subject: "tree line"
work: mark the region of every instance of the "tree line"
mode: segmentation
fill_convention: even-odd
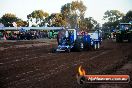
[[[132,10],[130,10],[125,14],[117,10],[108,10],[104,13],[103,20],[107,21],[103,24],[104,29],[105,28],[116,28],[117,27],[119,23],[130,23],[128,22],[132,21]]]
[[[42,27],[42,26],[57,27],[64,26],[62,27],[67,27],[67,26],[71,28],[79,27],[82,30],[87,30],[91,29],[97,25],[98,24],[96,20],[95,20],[91,17],[87,18],[83,17],[85,16],[85,12],[87,8],[83,3],[82,1],[72,1],[71,3],[67,3],[62,6],[60,10],[60,13],[54,13],[50,14],[47,12],[42,11],[44,10],[36,10],[31,13],[27,15],[27,21],[23,21],[23,20],[17,17],[13,14],[9,13],[4,14],[1,18],[0,21],[1,22],[6,26],[8,27],[10,26],[11,28],[13,22],[17,22],[16,23],[19,28],[20,26],[22,27],[29,26],[29,23],[31,23],[33,27],[37,26]]]
[[[76,28],[80,28],[81,30],[85,30],[87,31],[97,27],[99,27],[99,23],[91,17],[85,17],[85,13],[87,9],[87,8],[82,1],[72,1],[71,3],[67,3],[61,7],[60,13],[55,13],[49,14],[49,13],[42,10],[36,10],[31,13],[27,15],[27,21],[24,21],[16,16],[16,15],[9,13],[4,14],[0,19],[0,23],[3,23],[6,27],[10,27],[14,26],[11,24],[14,22],[16,22],[17,26],[20,27],[28,27],[30,22],[34,28],[35,27],[37,26],[40,27],[44,26],[53,27],[61,27],[61,26],[65,27]],[[126,15],[123,13],[117,10],[109,10],[104,13],[103,20],[107,21],[103,24],[103,27],[115,27],[117,26],[119,22],[128,22],[132,20],[132,11],[128,11]]]

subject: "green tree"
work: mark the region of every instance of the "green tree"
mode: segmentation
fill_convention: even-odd
[[[28,23],[26,21],[20,20],[16,22],[17,26],[20,27],[27,27],[28,25]]]
[[[124,15],[123,13],[117,10],[107,10],[104,14],[103,19],[106,21],[103,25],[103,27],[111,29],[114,28],[116,28],[120,21]]]
[[[108,22],[114,22],[118,20],[123,19],[121,18],[125,15],[124,14],[117,10],[107,10],[104,14],[104,15],[103,19],[107,21]]]
[[[19,20],[18,17],[17,18],[14,14],[8,13],[4,14],[1,18],[1,22],[7,27],[12,26],[10,27],[14,26],[12,24],[13,22],[17,22]]]
[[[80,2],[78,1],[72,1],[71,6],[71,10],[72,14],[77,14],[77,16],[82,17],[80,16],[84,16],[86,9],[86,7],[81,0]]]
[[[89,31],[90,30],[94,29],[94,26],[95,28],[98,24],[96,20],[95,20],[91,17],[87,18],[86,18],[80,21],[79,25],[81,30]]]
[[[48,18],[49,25],[52,26],[56,27],[65,26],[66,24],[66,22],[62,14],[60,13],[54,13],[52,14],[51,14]]]
[[[64,5],[61,7],[61,13],[65,16],[63,17],[68,18],[70,14],[71,10],[70,12],[71,7],[71,3],[68,3]]]
[[[105,22],[103,25],[103,27],[106,27],[110,29],[112,28],[116,28],[117,26],[120,22],[120,20],[113,22]]]
[[[62,6],[61,8],[61,12],[65,19],[67,23],[67,27],[69,25],[73,28],[75,28],[79,23],[83,18],[84,20],[84,15],[86,10],[86,6],[84,5],[82,1],[73,1],[70,3],[68,3]]]
[[[27,15],[28,23],[29,21],[34,22],[35,19],[35,23],[38,25],[40,25],[42,21],[43,22],[44,22],[46,17],[50,16],[49,15],[48,13],[43,11],[44,10],[36,10],[31,13],[32,14]]]
[[[121,21],[124,22],[128,23],[128,22],[132,21],[132,10],[128,11],[124,17],[123,17]]]

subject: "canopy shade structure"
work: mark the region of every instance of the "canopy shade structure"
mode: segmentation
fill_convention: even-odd
[[[0,30],[3,30],[7,31],[5,30],[9,31],[8,30],[12,31],[21,30],[19,29],[32,30],[61,30],[65,28],[63,27],[2,27],[4,28],[0,28]]]

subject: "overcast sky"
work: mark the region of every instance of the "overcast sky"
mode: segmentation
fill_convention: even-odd
[[[12,13],[16,15],[18,17],[24,20],[28,19],[25,17],[32,12],[32,11],[42,9],[42,10],[47,12],[51,14],[52,13],[56,13],[60,12],[61,6],[65,4],[76,0],[0,0],[0,17],[6,13]],[[124,13],[125,13],[130,10],[132,10],[132,0],[82,0],[84,3],[85,6],[86,4],[87,10],[85,14],[85,17],[92,17],[96,20],[101,23],[103,22],[102,19],[105,11],[110,10],[118,10]]]

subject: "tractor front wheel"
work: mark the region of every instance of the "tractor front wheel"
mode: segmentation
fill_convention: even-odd
[[[68,48],[67,50],[66,48],[66,52],[69,53],[72,51]]]
[[[56,53],[56,49],[54,48],[51,49],[52,53]]]

